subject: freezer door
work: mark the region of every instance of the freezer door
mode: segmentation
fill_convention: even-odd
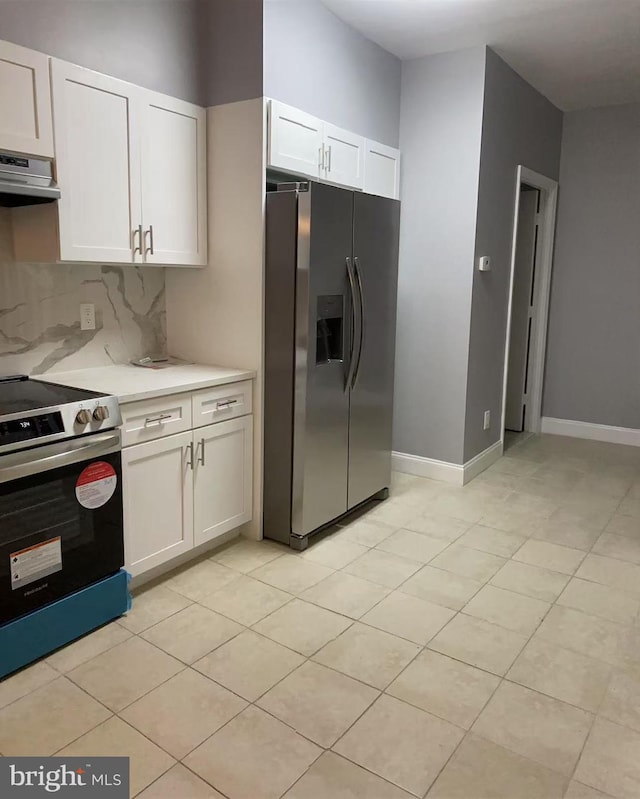
[[[293,455],[292,532],[298,536],[304,536],[346,512],[349,427],[349,389],[345,386],[351,350],[352,307],[346,260],[352,254],[353,192],[312,182],[308,193],[300,193],[298,203],[298,239],[296,277],[295,365]]]
[[[359,296],[356,302],[356,314],[362,313],[362,342],[354,354],[356,361],[350,397],[348,507],[353,508],[390,484],[397,288],[398,250],[400,205],[398,201],[367,194],[354,193],[354,210],[353,254]]]

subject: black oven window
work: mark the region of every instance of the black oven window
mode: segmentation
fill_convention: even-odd
[[[60,536],[65,550],[90,543],[94,536],[92,514],[78,504],[75,492],[75,479],[70,475],[60,475],[60,470],[39,475],[41,482],[34,484],[31,478],[28,482],[17,481],[18,485],[8,493],[0,495],[0,544],[11,544],[15,551],[27,545],[34,535],[43,540]]]

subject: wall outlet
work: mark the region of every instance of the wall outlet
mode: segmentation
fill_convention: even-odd
[[[96,330],[95,309],[95,305],[92,303],[84,303],[80,305],[80,324],[81,330]]]
[[[490,410],[488,410],[484,412],[483,430],[488,430],[490,429],[491,421],[491,414]]]

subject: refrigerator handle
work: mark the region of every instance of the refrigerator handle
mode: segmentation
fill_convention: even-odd
[[[365,331],[365,317],[364,296],[360,271],[359,259],[356,255],[354,259],[354,268],[359,299],[359,339],[357,356],[355,360],[355,368],[353,371],[352,383],[351,387],[355,389],[359,376],[361,359],[364,341]]]
[[[349,362],[348,371],[345,383],[344,392],[347,393],[352,385],[356,363],[354,355],[356,351],[356,341],[360,347],[362,332],[360,310],[359,305],[356,300],[356,277],[351,258],[347,256],[346,261],[347,274],[349,283],[354,324],[349,355]]]

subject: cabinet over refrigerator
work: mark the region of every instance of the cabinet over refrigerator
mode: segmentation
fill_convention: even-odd
[[[391,446],[400,202],[311,181],[307,183],[283,184],[267,195],[266,227],[264,536],[304,550],[311,535],[368,500],[387,496],[391,471]]]

